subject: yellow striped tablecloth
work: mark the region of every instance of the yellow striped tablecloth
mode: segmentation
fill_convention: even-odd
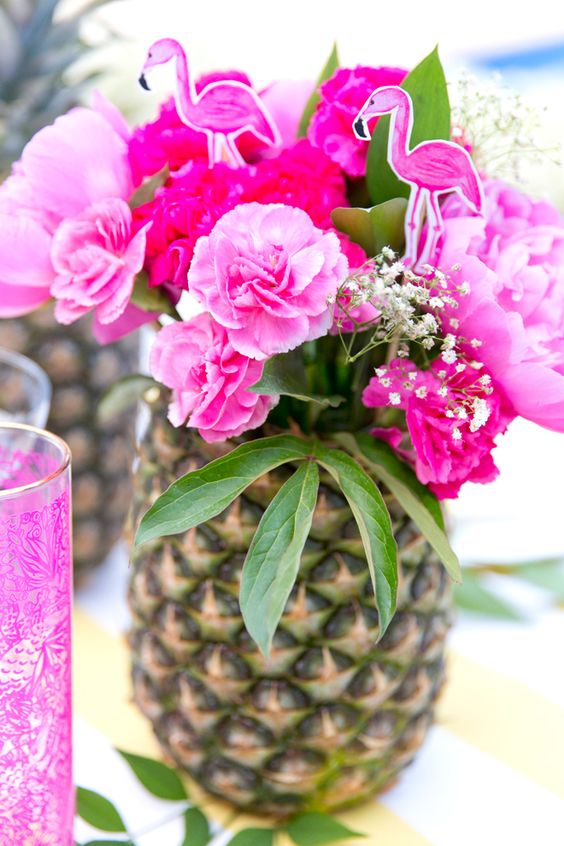
[[[397,785],[374,801],[340,816],[351,828],[366,833],[365,846],[564,846],[564,612],[540,607],[530,623],[506,623],[462,617],[451,638],[447,686],[438,706],[438,720],[416,761],[404,773]],[[79,595],[75,617],[75,649],[74,654],[76,781],[111,797],[132,831],[142,833],[136,839],[137,846],[180,846],[182,833],[172,806],[149,797],[137,783],[112,747],[157,757],[158,751],[149,726],[130,702],[128,653],[122,631],[126,619],[122,601],[125,562],[119,555],[97,577],[91,590]],[[254,823],[247,817],[233,818],[230,809],[208,800],[205,808],[218,826],[217,846],[229,841],[229,830]],[[79,822],[76,837],[84,842],[90,830]]]

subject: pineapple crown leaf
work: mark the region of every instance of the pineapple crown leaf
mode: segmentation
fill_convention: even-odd
[[[363,434],[351,435],[347,433],[340,433],[334,436],[336,441],[346,449],[387,487],[415,523],[441,560],[452,579],[456,582],[460,582],[462,578],[459,561],[448,540],[439,503],[429,489],[420,483],[412,469],[398,458],[396,454],[388,444],[369,435]]]

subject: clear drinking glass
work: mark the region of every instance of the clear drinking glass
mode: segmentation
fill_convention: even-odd
[[[0,347],[0,422],[5,421],[21,422],[42,428],[46,423],[49,412],[51,397],[51,384],[48,377],[41,367],[30,359],[20,354]]]
[[[0,846],[73,846],[74,793],[72,785],[71,676],[71,593],[72,585],[70,511],[70,452],[66,444],[54,435],[24,424],[0,422]]]

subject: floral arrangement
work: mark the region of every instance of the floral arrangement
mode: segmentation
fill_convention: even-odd
[[[412,71],[383,67],[340,68],[334,51],[316,87],[278,80],[258,95],[244,73],[212,74],[193,83],[182,47],[170,38],[151,46],[140,81],[147,87],[152,67],[173,60],[178,78],[177,96],[161,105],[157,119],[131,131],[113,106],[96,95],[91,108],[75,108],[33,138],[0,191],[0,316],[22,315],[53,299],[57,320],[66,325],[92,312],[96,337],[104,344],[153,320],[161,320],[149,361],[153,378],[170,390],[170,422],[193,428],[210,444],[236,438],[234,448],[202,470],[187,475],[159,498],[140,526],[139,540],[184,530],[222,510],[257,476],[282,463],[299,462],[293,485],[283,493],[300,510],[306,530],[315,499],[319,466],[333,476],[349,500],[365,544],[383,628],[393,612],[397,580],[391,522],[370,472],[390,488],[417,522],[455,577],[459,574],[435,500],[456,496],[464,482],[490,483],[498,473],[493,456],[496,440],[517,415],[559,432],[564,430],[564,220],[554,207],[475,169],[471,126],[453,126],[445,77],[436,50]],[[266,650],[278,617],[274,612],[265,635],[243,592],[242,605],[249,631]],[[438,155],[445,166],[441,185],[436,181]],[[291,588],[291,578],[280,589],[279,607]],[[414,166],[417,152],[436,158]]]

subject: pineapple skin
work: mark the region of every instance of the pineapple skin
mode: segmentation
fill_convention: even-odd
[[[191,775],[204,789],[238,807],[282,817],[305,810],[332,811],[350,806],[389,786],[413,758],[432,721],[434,703],[443,682],[445,639],[451,620],[451,593],[448,578],[440,562],[396,501],[387,497],[400,553],[400,586],[397,612],[384,637],[378,641],[378,618],[362,543],[348,506],[323,475],[318,504],[295,588],[287,604],[268,659],[263,658],[245,630],[238,603],[239,583],[245,554],[263,511],[290,472],[283,468],[256,482],[221,515],[183,534],[157,539],[133,550],[129,600],[134,622],[131,634],[134,700],[151,722],[166,757]],[[209,445],[187,430],[174,429],[166,420],[166,407],[160,399],[152,404],[152,419],[140,448],[140,459],[134,485],[134,517],[138,520],[156,497],[178,477],[225,452],[225,446]]]
[[[122,415],[103,425],[97,421],[97,405],[101,396],[117,379],[137,371],[139,360],[139,341],[135,334],[103,348],[94,340],[89,319],[82,319],[71,325],[63,327],[55,321],[52,306],[45,306],[25,318],[0,320],[0,346],[15,350],[35,360],[47,373],[54,387],[50,413],[46,428],[61,436],[69,445],[72,455],[73,552],[75,583],[79,585],[87,575],[102,562],[122,535],[132,496],[132,464],[135,454],[135,415]]]

